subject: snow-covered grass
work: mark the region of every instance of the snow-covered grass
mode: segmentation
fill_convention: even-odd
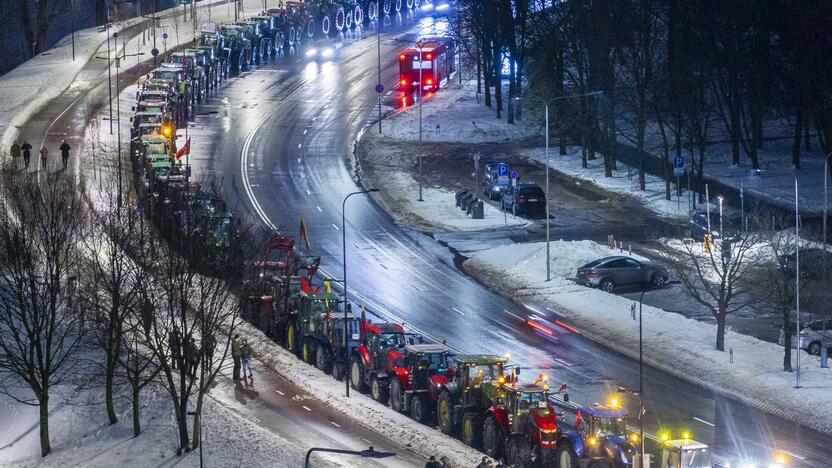
[[[832,432],[832,407],[829,396],[832,385],[832,370],[819,368],[819,358],[803,354],[802,359],[802,389],[794,389],[794,375],[782,371],[783,347],[728,330],[726,334],[726,349],[733,349],[733,364],[728,352],[715,351],[716,326],[650,306],[644,306],[644,357],[650,365],[709,389],[721,392],[760,409],[828,433]],[[634,358],[638,355],[638,343],[631,338],[638,333],[638,323],[630,317],[631,300],[578,285],[567,279],[574,276],[577,267],[591,260],[609,254],[607,248],[590,241],[552,242],[552,281],[545,283],[545,243],[514,244],[483,251],[464,263],[464,269],[491,286],[522,301],[529,299],[556,309],[588,337]],[[667,365],[667,356],[673,356],[673,365]]]
[[[505,118],[497,119],[494,108],[485,107],[482,103],[482,96],[478,104],[476,96],[476,81],[466,79],[461,86],[457,81],[453,80],[436,93],[426,94],[422,107],[422,137],[424,141],[439,142],[482,143],[525,139],[540,134],[541,125],[529,125],[524,121],[514,125],[507,124]],[[391,139],[415,141],[419,139],[419,105],[409,105],[384,118],[382,128],[383,136]]]
[[[306,364],[290,353],[276,344],[255,327],[243,322],[237,330],[243,335],[248,337],[253,349],[253,355],[260,361],[307,391],[324,403],[337,409],[363,426],[425,457],[439,454],[447,456],[452,466],[465,467],[477,465],[482,458],[483,454],[444,434],[434,428],[419,424],[406,416],[376,402],[370,398],[357,392],[351,392],[349,399],[344,395],[344,382],[339,382],[312,366]]]

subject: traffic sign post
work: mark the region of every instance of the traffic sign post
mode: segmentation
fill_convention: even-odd
[[[677,214],[680,210],[681,198],[680,179],[685,173],[685,162],[684,157],[680,156],[673,157],[673,174],[677,179]]]
[[[519,174],[515,171],[511,171],[510,176],[511,180],[511,184],[513,188],[512,191],[512,205],[513,217],[516,218],[516,206],[517,192],[516,194],[517,181]]]
[[[475,179],[474,192],[476,193],[478,189],[479,185],[478,170],[479,163],[481,155],[478,153],[474,153],[473,156],[474,165],[475,173]]]

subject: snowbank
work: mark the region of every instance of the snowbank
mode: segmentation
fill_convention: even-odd
[[[427,458],[432,455],[446,455],[453,466],[464,467],[477,465],[484,455],[457,440],[444,435],[437,429],[420,424],[406,416],[376,402],[367,396],[351,391],[349,399],[344,396],[344,382],[339,382],[312,366],[306,364],[290,353],[276,344],[254,327],[243,321],[236,330],[242,335],[248,336],[253,348],[253,355],[262,363],[309,392],[319,400],[337,409],[363,426],[402,446],[406,447]]]
[[[733,349],[733,364],[728,353],[714,350],[716,326],[645,305],[643,311],[645,361],[654,367],[703,387],[722,393],[762,410],[827,433],[832,433],[832,407],[828,394],[832,386],[832,369],[820,369],[819,358],[803,354],[801,370],[802,389],[794,389],[794,375],[782,371],[783,347],[728,330],[726,334],[726,348]],[[464,269],[497,290],[521,300],[530,299],[549,306],[582,330],[584,335],[633,358],[638,358],[638,343],[631,338],[638,333],[638,322],[631,319],[630,310],[632,300],[575,284],[566,278],[574,276],[577,267],[592,259],[610,254],[607,248],[589,241],[558,241],[551,244],[553,280],[549,282],[541,281],[545,276],[545,243],[514,244],[483,251],[464,263]],[[673,356],[672,365],[668,365],[667,356]]]

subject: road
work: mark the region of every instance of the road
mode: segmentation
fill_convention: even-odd
[[[324,63],[306,62],[301,53],[269,64],[235,81],[207,105],[221,111],[217,116],[198,117],[191,133],[200,154],[192,158],[197,173],[221,179],[231,206],[287,233],[297,234],[300,216],[305,215],[314,253],[321,255],[325,273],[342,278],[341,211],[344,196],[361,188],[354,181],[353,143],[360,130],[372,119],[376,103],[377,62],[375,38],[370,30],[361,37],[349,40],[337,60]],[[350,300],[364,304],[384,319],[407,323],[408,328],[438,340],[446,340],[455,350],[467,352],[509,352],[528,379],[545,372],[554,382],[567,382],[574,400],[583,403],[602,401],[619,386],[637,390],[639,364],[568,330],[556,329],[550,334],[536,332],[526,324],[532,314],[554,321],[556,313],[517,303],[489,291],[457,270],[452,253],[432,238],[397,225],[370,197],[357,195],[346,202],[346,254]],[[651,368],[645,369],[646,429],[652,435],[660,429],[691,430],[696,438],[712,445],[719,456],[762,455],[776,448],[791,452],[796,466],[819,466],[832,458],[831,438],[720,396]],[[393,38],[415,39],[418,34],[430,35],[431,21],[425,20],[414,29],[382,35],[382,83],[390,90],[397,80],[396,56],[402,45]],[[636,397],[628,398],[629,408],[636,407]]]

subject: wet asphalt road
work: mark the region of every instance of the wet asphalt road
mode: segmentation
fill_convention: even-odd
[[[374,118],[376,96],[373,90],[377,80],[375,36],[370,28],[362,38],[350,38],[335,62],[307,62],[302,55],[281,58],[231,82],[209,105],[221,112],[217,115],[197,119],[191,132],[200,155],[193,157],[197,172],[222,179],[231,206],[291,234],[298,234],[300,214],[305,215],[314,253],[322,255],[325,274],[342,278],[341,204],[346,194],[360,189],[353,180],[352,144],[361,128]],[[521,365],[529,378],[545,372],[554,381],[568,382],[573,400],[582,404],[603,400],[619,386],[637,390],[639,364],[566,329],[554,328],[552,336],[535,332],[525,322],[533,314],[554,320],[557,314],[532,305],[517,304],[482,287],[457,269],[452,254],[432,238],[399,226],[368,196],[359,195],[347,201],[346,246],[350,300],[364,304],[384,319],[407,323],[408,328],[438,340],[446,340],[455,350],[467,352],[510,352],[515,363]],[[654,435],[660,428],[692,430],[696,438],[712,445],[719,456],[762,455],[776,448],[793,453],[796,466],[822,466],[832,459],[831,438],[710,392],[649,367],[645,370],[646,431]],[[416,37],[413,29],[382,35],[382,81],[388,90],[395,85],[397,74],[395,57],[401,46],[392,36]],[[635,409],[637,400],[631,396],[628,406]],[[421,29],[431,28],[426,20]]]

